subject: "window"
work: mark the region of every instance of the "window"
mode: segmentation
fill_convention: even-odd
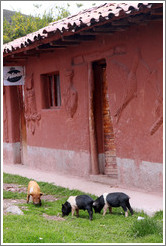
[[[61,105],[61,100],[60,83],[60,77],[58,73],[53,73],[55,74],[50,74],[42,75],[41,77],[42,81],[43,99],[43,108],[53,108],[60,107]]]

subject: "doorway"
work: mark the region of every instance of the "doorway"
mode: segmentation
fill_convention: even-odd
[[[94,119],[94,131],[96,142],[96,149],[98,165],[99,173],[110,176],[113,178],[117,178],[117,173],[116,152],[114,134],[110,111],[109,100],[108,86],[106,68],[106,59],[101,59],[103,60],[96,61],[92,63],[93,75],[93,100],[92,104]]]

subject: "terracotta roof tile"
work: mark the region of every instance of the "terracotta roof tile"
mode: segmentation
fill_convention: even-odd
[[[26,36],[16,39],[13,41],[8,43],[3,46],[3,50],[4,54],[9,53],[17,49],[21,49],[31,45],[36,41],[39,40],[47,39],[51,33],[54,34],[60,33],[62,37],[66,33],[73,34],[79,31],[83,30],[83,28],[91,28],[94,24],[98,24],[103,22],[109,20],[109,21],[114,20],[121,18],[125,18],[126,16],[135,15],[139,13],[145,13],[151,10],[156,7],[160,3],[149,3],[145,2],[141,3],[137,2],[130,2],[126,3],[106,3],[99,6],[84,10],[75,15],[73,15],[55,22],[50,23],[49,25],[35,32],[26,35]]]

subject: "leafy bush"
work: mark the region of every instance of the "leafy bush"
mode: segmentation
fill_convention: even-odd
[[[68,7],[60,7],[55,5],[54,8],[48,9],[44,13],[42,16],[40,13],[40,6],[38,5],[34,5],[37,11],[37,15],[34,17],[30,15],[31,16],[26,16],[20,13],[21,12],[17,12],[12,16],[11,17],[11,22],[8,22],[5,18],[3,21],[3,42],[4,44],[20,37],[26,36],[29,33],[31,33],[40,29],[46,26],[50,23],[57,20],[67,17],[70,13],[68,9],[69,5],[66,6]]]

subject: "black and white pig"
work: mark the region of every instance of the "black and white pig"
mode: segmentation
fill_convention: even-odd
[[[94,200],[90,197],[87,195],[81,195],[77,196],[70,196],[67,201],[63,204],[62,205],[62,216],[70,215],[69,214],[72,210],[72,215],[73,217],[74,213],[76,209],[76,214],[78,218],[79,214],[79,209],[87,210],[89,214],[89,219],[92,220],[93,212],[92,203],[93,205]]]
[[[121,192],[115,192],[111,193],[105,193],[96,199],[93,204],[93,207],[95,211],[95,213],[100,213],[103,207],[103,217],[106,213],[108,207],[111,214],[112,212],[112,207],[122,207],[125,213],[125,217],[129,216],[128,215],[128,208],[132,216],[133,214],[133,210],[130,205],[129,201],[130,197],[126,194]]]

